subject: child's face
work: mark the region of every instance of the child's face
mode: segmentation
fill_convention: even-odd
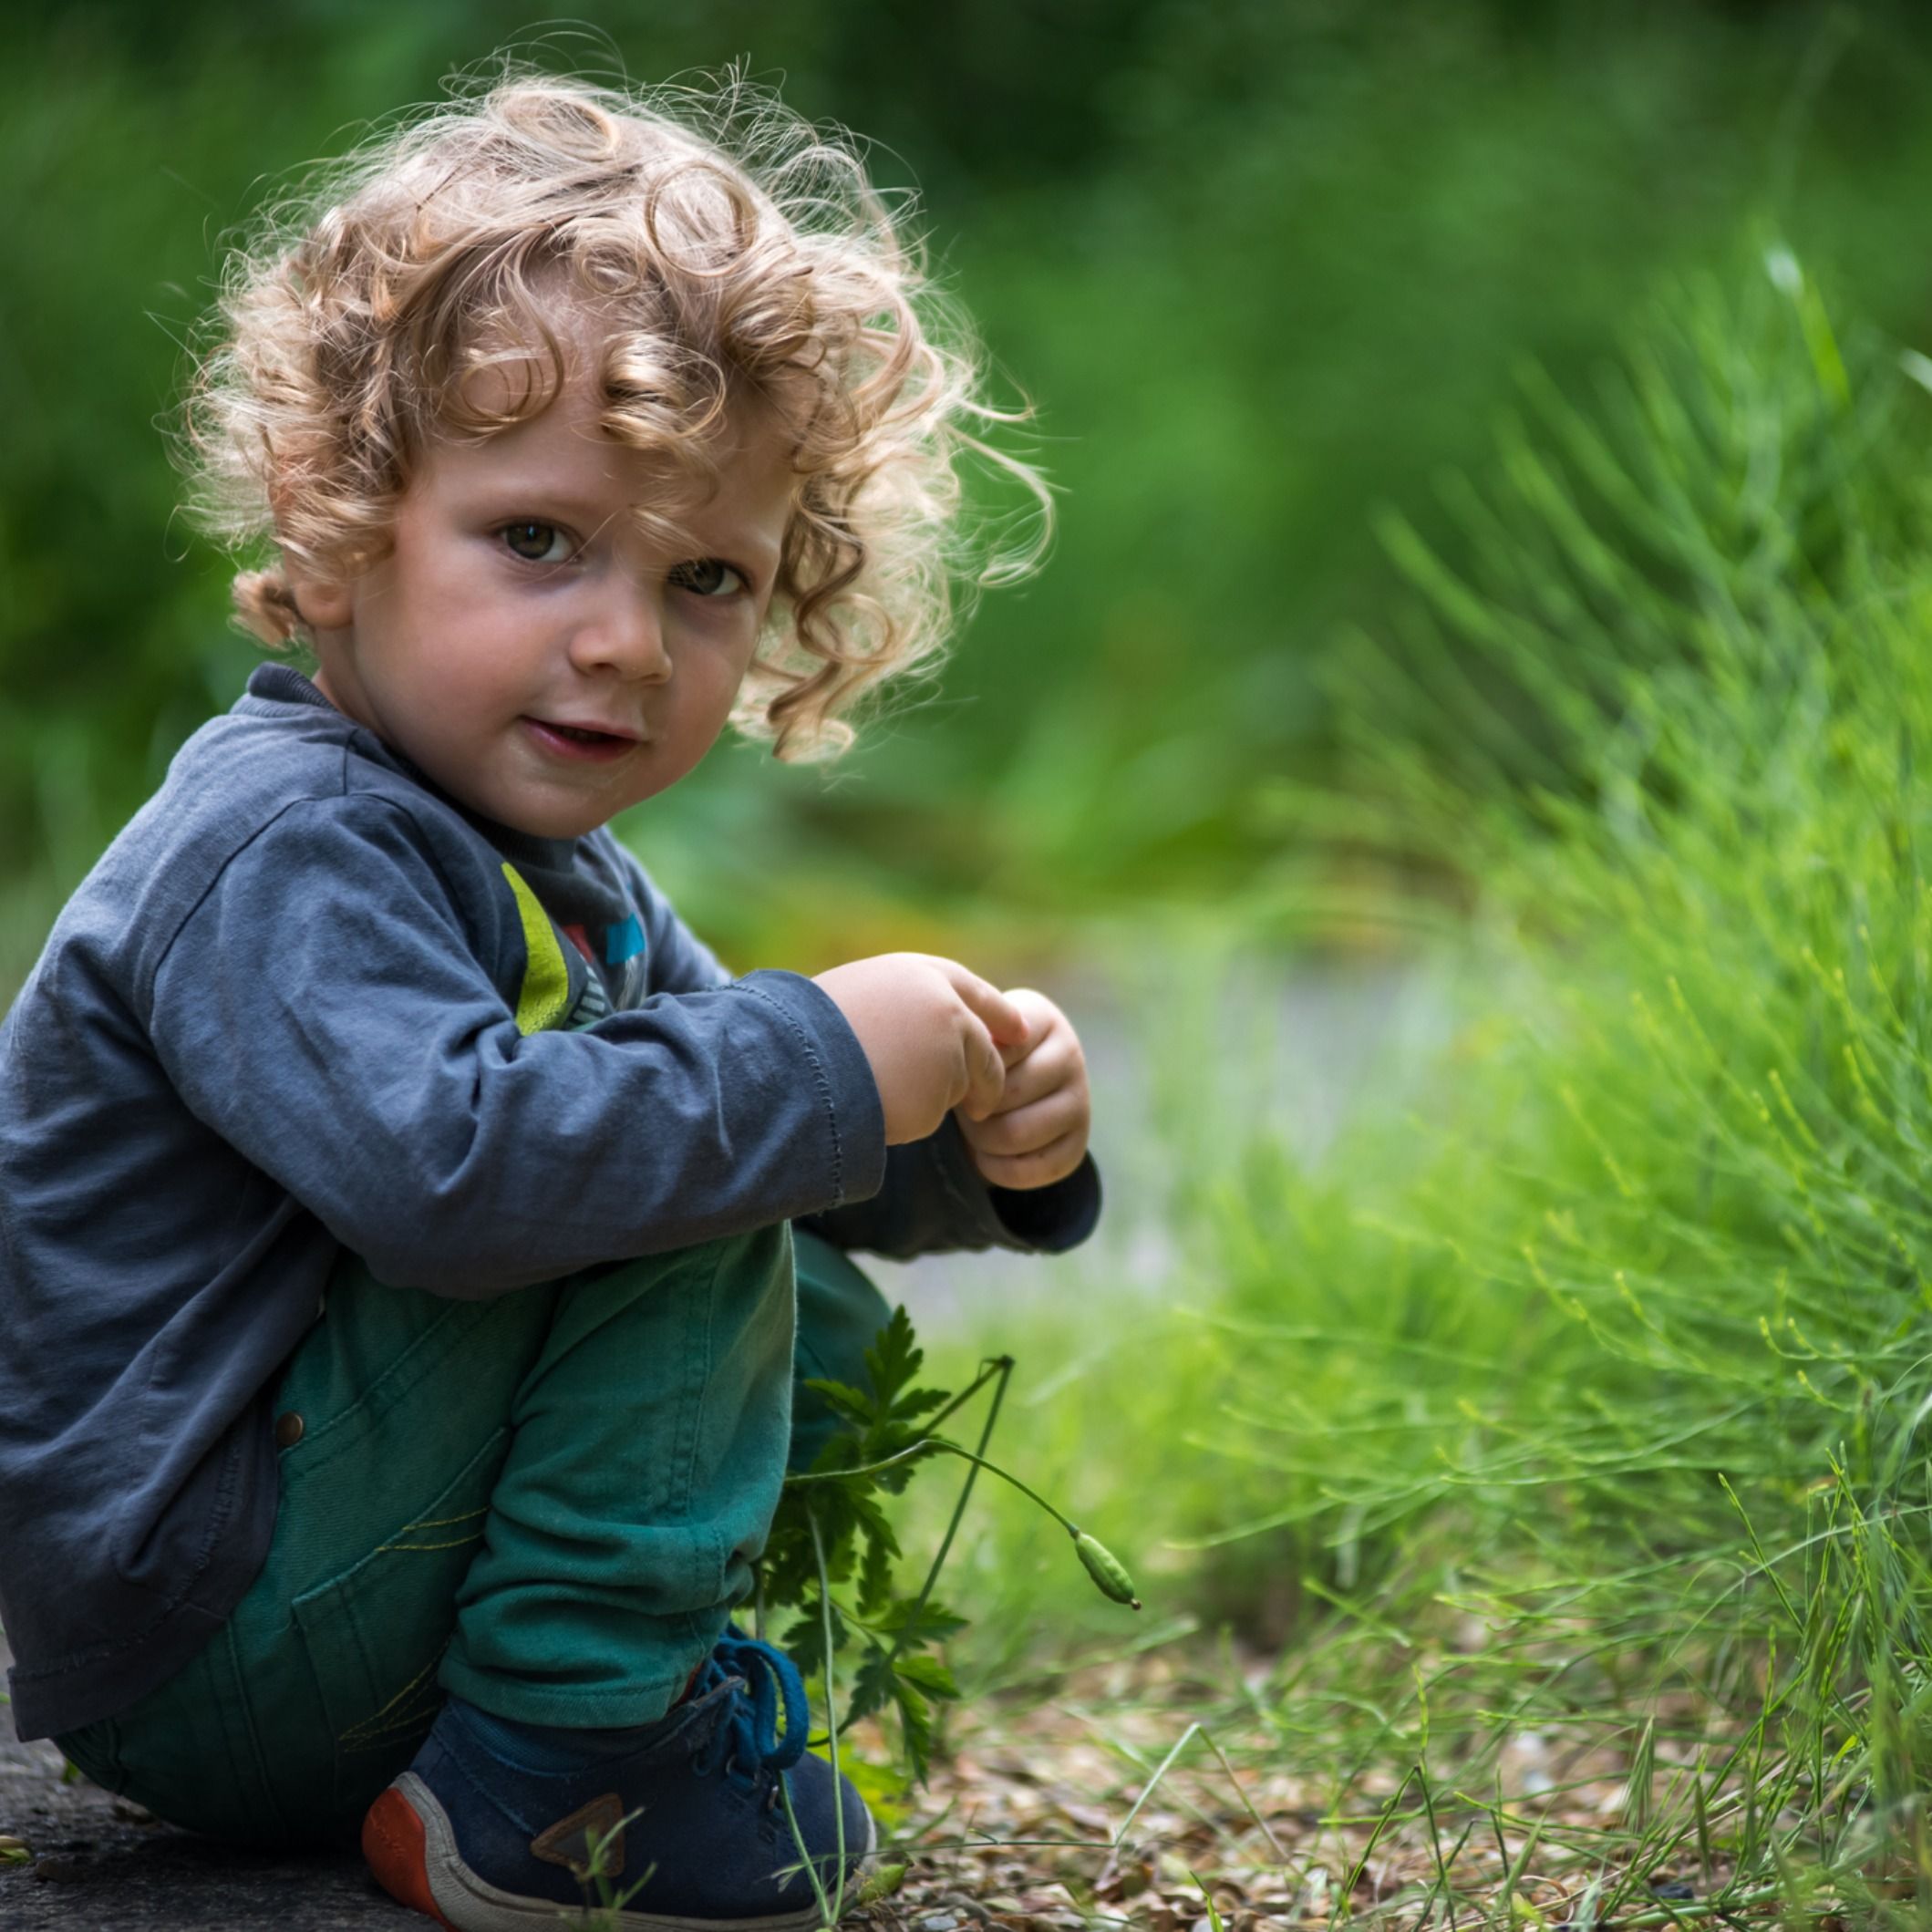
[[[782,447],[761,418],[739,409],[725,432],[718,492],[681,519],[691,539],[674,553],[640,535],[628,512],[652,492],[645,460],[605,437],[581,357],[578,373],[544,414],[475,445],[439,440],[427,450],[398,509],[391,553],[347,584],[295,580],[296,598],[315,635],[322,692],[470,808],[511,827],[543,836],[577,837],[675,783],[695,767],[725,726],[767,610],[797,480]]]

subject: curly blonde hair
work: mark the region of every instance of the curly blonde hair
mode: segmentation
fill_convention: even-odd
[[[800,480],[767,624],[731,721],[793,759],[842,749],[854,734],[842,717],[867,690],[932,656],[973,587],[1018,574],[1037,560],[1048,530],[1048,495],[1035,470],[985,440],[988,426],[1019,419],[984,402],[975,344],[925,275],[920,253],[846,139],[820,131],[732,76],[711,90],[629,91],[505,67],[486,88],[399,121],[263,219],[254,237],[233,252],[185,410],[182,454],[202,522],[237,544],[274,539],[276,561],[234,577],[240,621],[274,647],[306,637],[284,565],[338,581],[380,560],[418,455],[434,436],[486,437],[542,413],[566,381],[564,336],[587,321],[602,338],[602,419],[607,434],[701,485],[726,408],[747,394],[778,413]],[[989,461],[1026,486],[1032,507],[1016,541],[976,542],[963,527],[960,457]],[[511,362],[527,377],[512,403],[486,411],[465,394],[470,375]]]

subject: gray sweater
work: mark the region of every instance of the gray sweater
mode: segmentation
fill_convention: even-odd
[[[770,969],[731,979],[606,830],[573,842],[525,836],[471,816],[287,666],[262,666],[232,711],[201,728],[67,904],[0,1033],[0,1610],[17,1662],[9,1679],[19,1735],[46,1736],[116,1713],[178,1669],[218,1628],[261,1566],[278,1501],[268,1397],[313,1320],[333,1261],[347,1246],[387,1282],[456,1297],[488,1297],[580,1269],[793,1218],[841,1245],[896,1255],[987,1245],[1059,1251],[1086,1237],[1100,1211],[1094,1166],[1030,1193],[987,1186],[951,1122],[927,1142],[889,1150],[869,1063],[836,1006],[810,978]]]

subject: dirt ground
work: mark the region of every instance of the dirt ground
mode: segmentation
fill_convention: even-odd
[[[1209,1932],[1211,1895],[1229,1932],[1328,1918],[1332,1905],[1283,1846],[1307,1833],[1307,1798],[1292,1780],[1245,1772],[1238,1789],[1197,1738],[1188,1749],[1190,1688],[1159,1659],[1141,1658],[1041,1693],[963,1708],[928,1786],[902,1807],[881,1806],[883,1850],[872,1896],[846,1914],[850,1932],[1069,1932],[1128,1926],[1152,1932]],[[0,1844],[0,1929],[10,1932],[217,1932],[254,1925],[297,1932],[419,1927],[427,1922],[378,1891],[355,1855],[277,1857],[218,1845],[171,1828],[78,1779],[64,1782],[62,1757],[51,1744],[0,1743],[0,1838],[19,1842],[11,1858]],[[1185,1755],[1146,1797],[1151,1772],[1178,1741]],[[864,1726],[849,1745],[879,1755],[883,1742]],[[1364,1884],[1364,1906],[1389,1884],[1379,1876]]]
[[[23,1842],[28,1857],[0,1863],[0,1927],[10,1932],[222,1932],[233,1927],[273,1926],[289,1932],[340,1932],[381,1927],[401,1931],[428,1923],[374,1887],[358,1856],[270,1857],[222,1846],[160,1824],[82,1781],[62,1784],[60,1755],[50,1745],[0,1744],[0,1834]]]
[[[1207,1874],[1225,1865],[1230,1838],[1248,1822],[1225,1812],[1212,1820],[1202,1811],[1199,1783],[1175,1811],[1164,1802],[1142,1813],[1145,1829],[1118,1853],[1108,1845],[1145,1772],[1098,1743],[1075,1713],[1027,1703],[975,1721],[911,1807],[881,1819],[916,1847],[883,1855],[905,1869],[883,1875],[893,1889],[846,1918],[854,1932],[973,1932],[992,1926],[1054,1932],[1091,1925],[1128,1924],[1176,1932],[1207,1923],[1190,1864]],[[0,1928],[12,1932],[219,1932],[270,1925],[283,1932],[347,1932],[427,1923],[378,1891],[356,1855],[272,1856],[217,1844],[168,1826],[77,1778],[64,1782],[62,1756],[50,1743],[19,1744],[7,1736],[0,1744],[0,1838],[18,1843],[14,1855],[0,1855]],[[1266,1906],[1289,1906],[1286,1889],[1279,1898],[1223,1897],[1231,1927],[1268,1923]],[[1150,1750],[1161,1741],[1162,1720],[1133,1725]]]
[[[0,1706],[0,1838],[15,1840],[26,1855],[0,1855],[0,1929],[20,1932],[226,1932],[229,1927],[273,1926],[289,1932],[349,1932],[381,1927],[401,1932],[428,1923],[376,1889],[358,1856],[272,1857],[225,1847],[166,1826],[78,1778],[63,1782],[64,1760],[53,1744],[15,1742],[8,1716]],[[11,1660],[0,1635],[0,1675]]]

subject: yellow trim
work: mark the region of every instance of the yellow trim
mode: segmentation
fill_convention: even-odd
[[[404,1719],[391,1718],[387,1726],[380,1723],[436,1669],[448,1646],[447,1638],[424,1666],[377,1710],[367,1718],[353,1724],[338,1736],[337,1741],[346,1743],[364,1736],[383,1733],[398,1726],[407,1727],[418,1713]]]
[[[554,1026],[563,1018],[569,1002],[569,973],[553,923],[531,888],[507,861],[501,867],[516,898],[526,944],[527,964],[514,1018],[520,1032],[526,1035]]]
[[[488,1514],[490,1505],[486,1505],[444,1519],[433,1519],[414,1523],[405,1526],[406,1531],[425,1530],[472,1520]]]

